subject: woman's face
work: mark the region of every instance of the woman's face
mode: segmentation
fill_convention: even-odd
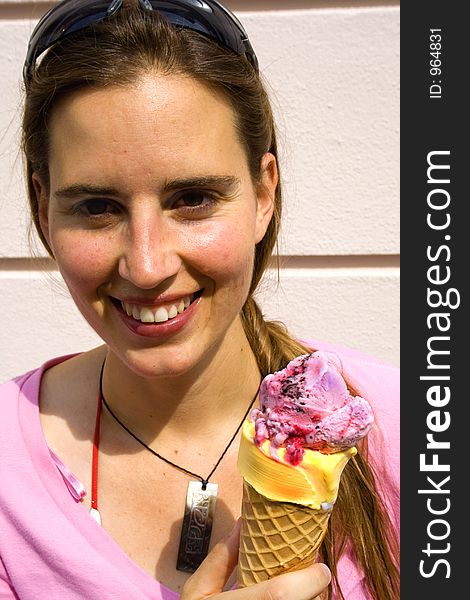
[[[81,313],[119,358],[140,375],[168,375],[185,373],[214,351],[229,344],[231,331],[239,330],[239,313],[247,296],[251,279],[255,245],[263,238],[272,215],[277,174],[274,156],[267,154],[263,157],[261,186],[252,183],[245,153],[235,131],[233,111],[225,100],[191,78],[179,76],[147,75],[131,86],[79,92],[57,104],[50,122],[50,188],[49,195],[38,177],[33,176],[39,201],[41,226],[64,279]]]

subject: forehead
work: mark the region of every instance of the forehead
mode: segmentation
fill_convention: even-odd
[[[107,177],[113,173],[115,177],[142,177],[146,172],[167,177],[198,174],[194,171],[217,172],[246,165],[244,151],[237,137],[234,111],[223,96],[191,78],[182,76],[153,74],[143,77],[132,85],[118,86],[97,90],[82,90],[63,99],[54,109],[50,125],[50,158],[51,182],[56,177],[60,179],[102,175]]]

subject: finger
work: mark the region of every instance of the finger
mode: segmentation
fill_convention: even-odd
[[[328,586],[331,580],[331,573],[327,566],[321,563],[318,563],[300,571],[283,574],[268,581],[237,590],[227,592],[225,596],[227,600],[313,600],[323,592]],[[218,596],[211,600],[218,600]]]
[[[240,519],[238,519],[229,535],[216,544],[197,570],[187,581],[183,588],[180,600],[199,600],[213,595],[222,591],[224,586],[237,564],[240,530]]]

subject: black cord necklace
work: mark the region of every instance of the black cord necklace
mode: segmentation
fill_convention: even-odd
[[[214,516],[218,485],[209,481],[230,448],[249,413],[258,395],[259,387],[235,432],[211,471],[206,478],[190,471],[166,458],[151,448],[129,429],[114,413],[107,402],[103,393],[103,375],[106,358],[101,367],[99,386],[100,395],[99,400],[105,407],[114,420],[132,437],[141,445],[159,459],[183,473],[199,480],[189,482],[188,486],[186,503],[176,569],[187,572],[194,572],[205,558],[208,552]]]

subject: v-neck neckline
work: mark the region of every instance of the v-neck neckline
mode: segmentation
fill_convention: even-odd
[[[175,600],[179,599],[179,593],[159,582],[133,561],[107,532],[97,524],[93,518],[80,504],[71,492],[66,482],[66,475],[59,469],[52,456],[41,425],[39,407],[39,394],[42,377],[46,370],[77,355],[73,354],[55,358],[46,362],[37,370],[29,374],[23,382],[19,392],[26,401],[19,402],[19,420],[22,431],[28,431],[27,435],[23,435],[24,442],[34,467],[48,493],[52,498],[59,509],[73,525],[80,536],[81,535],[109,562],[139,587],[150,598],[155,598],[158,593],[163,600]],[[69,482],[74,488],[76,483]],[[66,464],[59,458],[61,463]]]

